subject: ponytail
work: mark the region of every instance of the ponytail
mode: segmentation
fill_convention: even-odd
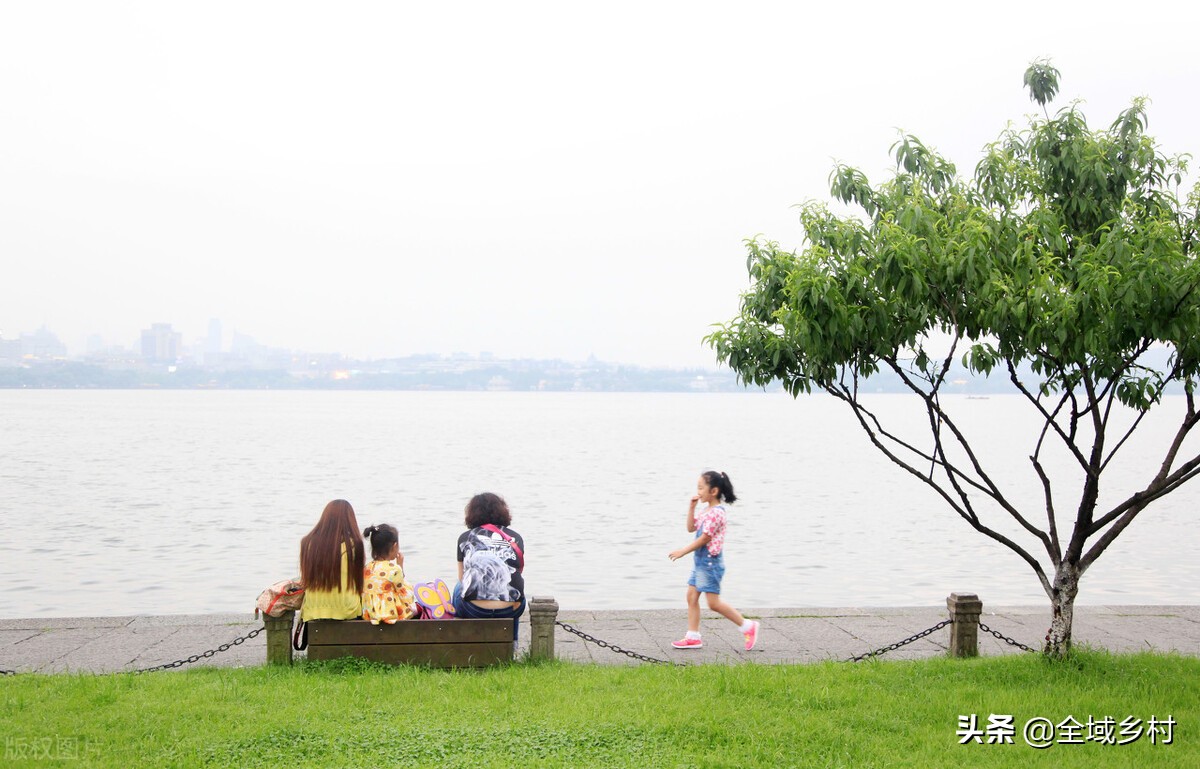
[[[387,556],[398,541],[398,531],[394,526],[387,524],[378,524],[366,528],[363,533],[364,538],[370,541],[373,559],[380,560]]]
[[[727,474],[723,472],[713,471],[708,471],[702,474],[709,486],[717,488],[719,496],[719,501],[731,504],[737,500],[731,481]]]

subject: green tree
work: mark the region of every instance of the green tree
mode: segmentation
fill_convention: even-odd
[[[779,381],[793,396],[819,389],[845,402],[877,450],[929,486],[974,529],[1009,548],[1030,566],[1051,601],[1052,623],[1044,651],[1058,657],[1070,649],[1074,605],[1081,576],[1146,507],[1200,474],[1200,456],[1183,451],[1185,438],[1200,420],[1193,396],[1200,364],[1200,268],[1195,255],[1200,185],[1180,201],[1186,158],[1164,156],[1146,133],[1146,100],[1137,98],[1106,130],[1091,130],[1075,104],[1051,116],[1044,107],[1058,91],[1059,73],[1044,59],[1029,66],[1024,82],[1042,110],[1023,130],[1007,129],[984,153],[972,179],[963,180],[953,165],[913,136],[904,135],[892,148],[897,170],[889,181],[873,187],[859,170],[838,165],[831,174],[831,194],[854,212],[838,216],[820,202],[801,206],[804,246],[795,252],[758,239],[747,240],[751,288],[742,295],[739,315],[705,339],[744,382],[761,386]],[[1019,508],[970,442],[942,399],[948,374],[959,355],[973,373],[1002,373],[1039,417],[1029,460],[1045,499],[1032,510]],[[1134,494],[1101,508],[1102,479],[1147,412],[1161,403],[1165,388],[1182,384],[1187,409],[1153,476]],[[928,436],[913,440],[887,426],[860,395],[861,380],[880,371],[892,371],[917,397],[928,417]],[[1050,443],[1065,448],[1082,475],[1067,491],[1045,471],[1043,459]],[[1146,363],[1153,346],[1170,350],[1167,370]],[[1030,385],[1019,372],[1032,370],[1038,382]],[[998,527],[996,515],[1016,522]]]

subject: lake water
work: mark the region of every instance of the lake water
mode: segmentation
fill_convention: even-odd
[[[0,617],[19,617],[251,611],[258,592],[271,582],[296,575],[298,544],[330,498],[350,499],[362,526],[385,521],[398,525],[410,579],[453,578],[463,505],[474,492],[493,491],[506,497],[528,548],[527,584],[532,595],[553,595],[565,609],[682,607],[689,561],[670,563],[666,553],[690,541],[683,524],[698,473],[714,467],[729,473],[741,498],[731,509],[724,598],[741,607],[938,606],[951,591],[977,591],[987,606],[1047,603],[1029,567],[1008,550],[975,532],[926,487],[874,451],[844,405],[823,395],[792,399],[784,394],[674,394],[0,390]],[[1157,604],[1197,603],[1200,481],[1151,506],[1084,577],[1080,603]],[[950,401],[998,478],[1037,523],[1044,519],[1041,490],[1028,464],[1035,421],[1016,395]],[[1104,499],[1116,499],[1152,473],[1184,404],[1176,397],[1141,429],[1145,439],[1127,446]],[[882,416],[919,429],[922,419],[908,396],[879,395],[872,402]],[[1038,544],[993,511],[991,520],[1032,549]],[[1073,476],[1065,457],[1050,457],[1062,475]],[[1074,486],[1064,488],[1057,504],[1067,511]]]

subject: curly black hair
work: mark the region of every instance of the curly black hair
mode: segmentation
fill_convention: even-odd
[[[467,504],[465,510],[465,524],[467,528],[476,528],[486,524],[490,524],[498,526],[509,526],[511,522],[511,516],[508,506],[503,498],[493,493],[482,493],[474,496]]]

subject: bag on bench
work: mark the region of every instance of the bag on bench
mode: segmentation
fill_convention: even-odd
[[[296,579],[278,581],[261,592],[256,601],[255,618],[257,619],[260,613],[265,616],[280,617],[287,611],[298,611],[302,606],[305,589],[303,585]]]
[[[444,581],[439,578],[430,582],[420,583],[415,586],[415,598],[418,610],[417,619],[456,619],[456,611],[453,605],[451,592]]]

